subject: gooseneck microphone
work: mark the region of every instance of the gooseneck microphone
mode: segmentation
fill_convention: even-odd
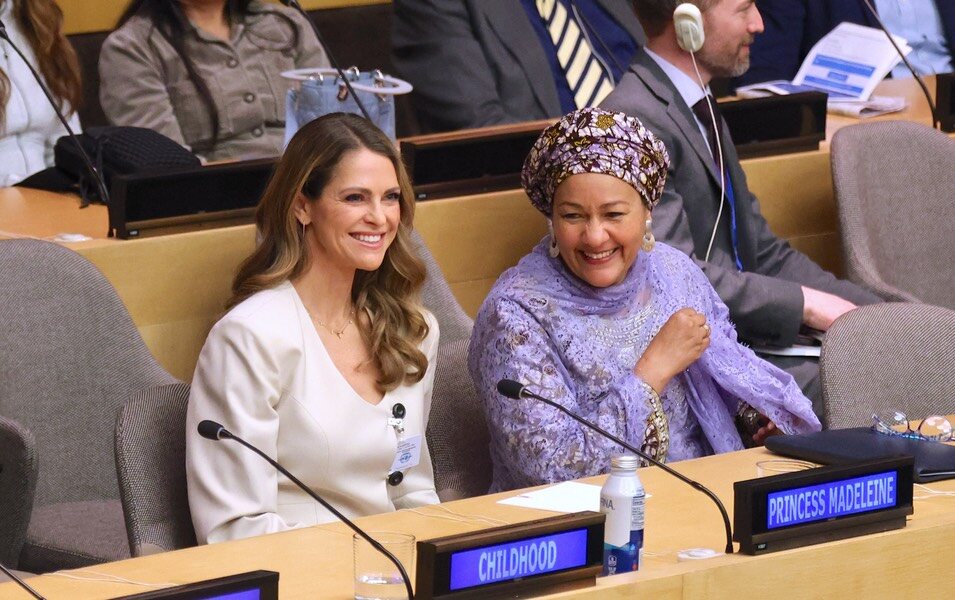
[[[224,439],[232,440],[247,448],[262,458],[335,516],[375,549],[386,557],[397,567],[405,585],[409,600],[415,599],[409,576],[400,561],[390,552],[334,507],[288,471],[283,466],[256,447],[229,431],[219,423],[209,420],[203,420],[197,425],[198,434],[207,439],[216,441]]]
[[[689,478],[619,438],[557,403],[528,390],[526,386],[516,381],[508,379],[501,379],[497,385],[497,391],[504,396],[515,400],[528,398],[540,401],[559,410],[585,426],[602,435],[651,463],[709,497],[717,506],[723,519],[726,532],[726,544],[725,551],[728,555],[733,553],[732,531],[728,514],[722,503],[714,493],[702,484]]]
[[[941,130],[941,123],[936,106],[933,101],[930,93],[923,79],[918,75],[897,44],[892,35],[884,24],[870,0],[862,0],[878,25],[885,34],[907,68],[919,84],[929,106],[931,113],[933,128]]]
[[[27,592],[38,600],[45,600],[47,599],[36,591],[36,590],[26,583],[19,577],[0,562],[0,570]]]
[[[42,78],[21,50],[10,38],[4,24],[0,20],[0,38],[7,42],[26,65],[50,104],[59,120],[76,146],[83,160],[85,166],[96,185],[101,199],[105,204],[109,204],[109,195],[102,176],[95,168],[92,162],[71,128],[57,103]],[[84,202],[82,207],[88,206],[88,202]]]
[[[317,25],[302,7],[297,0],[278,0],[284,5],[295,10],[303,16],[309,23],[316,37],[325,50],[330,62],[344,83],[349,93],[354,99],[362,114],[368,121],[372,120],[362,102],[355,92],[349,80],[334,57],[329,46],[325,42]]]

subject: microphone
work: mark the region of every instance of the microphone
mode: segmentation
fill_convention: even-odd
[[[710,490],[700,483],[689,478],[631,445],[552,400],[543,397],[528,390],[526,386],[516,381],[508,379],[501,379],[497,385],[498,392],[504,396],[516,400],[528,398],[540,401],[559,410],[585,426],[600,434],[651,463],[709,497],[717,506],[723,519],[726,532],[726,555],[734,552],[731,527],[729,518],[725,508],[717,496]]]
[[[209,420],[203,420],[198,424],[197,431],[204,438],[216,441],[225,439],[234,441],[250,450],[262,458],[330,512],[379,552],[391,561],[397,568],[403,579],[408,595],[408,600],[414,600],[414,595],[409,576],[401,563],[394,555],[366,533],[359,527],[292,474],[280,464],[256,447],[231,432],[217,422]]]
[[[43,92],[59,120],[76,146],[88,171],[96,185],[101,199],[105,204],[109,205],[109,196],[103,178],[93,165],[88,155],[80,143],[61,110],[42,78],[20,49],[10,38],[4,24],[0,20],[0,37],[10,45],[28,68],[40,88]],[[81,207],[85,207],[89,204],[85,201]]]
[[[920,86],[928,104],[931,112],[933,128],[941,130],[941,122],[938,116],[938,112],[927,87],[923,80],[916,72],[896,43],[892,35],[884,24],[870,0],[863,0],[864,3],[876,22],[888,38],[893,47],[899,55],[906,68],[909,70]]]
[[[36,590],[26,583],[19,577],[0,562],[0,570],[27,592],[38,600],[45,600],[47,599],[36,591]]]
[[[372,120],[362,102],[355,92],[349,80],[334,57],[329,46],[325,42],[315,22],[302,7],[297,0],[278,0],[284,5],[295,10],[303,16],[309,23],[316,37],[325,50],[330,62],[344,83],[348,91],[354,99],[362,114],[370,123]]]

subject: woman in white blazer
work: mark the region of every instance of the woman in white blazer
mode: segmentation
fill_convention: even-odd
[[[30,175],[54,165],[53,151],[56,140],[67,133],[49,102],[30,71],[30,65],[38,72],[73,129],[79,133],[80,123],[75,111],[83,97],[78,59],[62,29],[63,13],[54,0],[0,0],[0,22],[4,23],[10,40],[24,53],[29,66],[6,40],[0,40],[0,187],[13,186]]]
[[[198,542],[207,543],[258,535],[330,521],[334,517],[261,459],[237,444],[206,440],[195,433],[198,422],[211,418],[265,451],[347,516],[355,517],[438,502],[425,435],[433,383],[438,335],[437,320],[420,305],[418,295],[426,271],[408,242],[415,208],[410,183],[393,143],[369,122],[353,115],[333,114],[316,120],[302,128],[290,142],[261,201],[256,217],[260,243],[236,275],[229,312],[213,327],[198,359],[188,408],[186,465],[190,508]]]

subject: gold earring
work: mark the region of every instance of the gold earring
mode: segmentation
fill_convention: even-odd
[[[655,245],[655,240],[654,236],[652,232],[652,220],[647,218],[645,225],[645,234],[643,238],[642,249],[647,252],[652,251]]]

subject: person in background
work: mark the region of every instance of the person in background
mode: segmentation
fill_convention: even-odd
[[[765,32],[756,38],[751,47],[751,68],[734,82],[738,85],[743,85],[781,79],[790,80],[794,78],[807,54],[819,40],[843,21],[878,28],[876,19],[861,0],[759,0],[759,9],[765,21]],[[951,0],[870,0],[889,31],[906,39],[913,50],[907,57],[915,70],[922,75],[952,72],[955,47],[955,3]],[[911,77],[909,70],[901,63],[891,71],[891,77]]]
[[[636,116],[662,140],[673,159],[662,198],[654,214],[656,236],[696,260],[726,305],[741,338],[752,345],[782,348],[792,347],[803,328],[826,332],[835,319],[859,305],[882,301],[878,296],[850,282],[840,280],[774,234],[761,211],[757,198],[750,192],[735,147],[716,103],[707,103],[709,82],[715,77],[733,77],[746,72],[749,64],[749,46],[764,27],[755,0],[692,0],[701,9],[706,41],[695,56],[699,79],[690,54],[679,47],[672,17],[678,0],[642,0],[633,4],[648,37],[647,45],[638,51],[628,72],[601,106]],[[817,357],[764,355],[766,359],[793,375],[806,395],[812,399],[818,414],[822,414],[822,397]]]
[[[115,125],[151,128],[183,145],[207,161],[277,156],[281,153],[284,140],[285,99],[288,84],[280,75],[285,70],[328,66],[327,56],[307,23],[298,13],[279,5],[258,0],[133,0],[119,21],[119,28],[105,40],[98,63],[101,78],[100,99],[106,116]]]
[[[420,123],[428,131],[453,130],[556,117],[580,107],[596,105],[618,81],[644,37],[627,0],[398,0],[394,1],[393,61],[399,74],[414,84],[413,100]]]
[[[0,187],[12,186],[30,175],[53,165],[53,148],[57,139],[67,133],[27,66],[6,40],[0,40]],[[63,13],[54,0],[0,0],[0,20],[5,26],[8,35],[40,74],[74,131],[79,132],[80,124],[76,111],[82,99],[82,89],[79,65],[76,54],[62,31]]]
[[[738,341],[726,308],[700,269],[683,253],[653,239],[653,211],[663,191],[670,160],[662,143],[634,117],[593,108],[571,113],[543,132],[525,161],[521,181],[533,205],[549,219],[552,233],[496,282],[477,315],[469,351],[469,370],[485,403],[490,433],[494,491],[574,479],[606,472],[617,445],[544,403],[503,398],[496,388],[502,378],[512,379],[592,421],[659,460],[670,462],[740,449],[777,432],[802,433],[821,428],[810,403],[789,374],[762,360]]]
[[[347,516],[354,517],[437,503],[430,455],[424,437],[429,414],[438,342],[438,321],[420,305],[419,292],[425,278],[425,267],[412,249],[410,238],[415,206],[411,185],[394,144],[376,127],[359,116],[334,113],[309,122],[292,138],[258,207],[256,220],[260,243],[236,274],[229,311],[212,329],[198,359],[187,411],[186,468],[190,509],[198,542],[208,543],[275,532],[334,520],[334,516],[257,456],[236,444],[218,443],[199,437],[195,427],[204,419],[213,419],[270,455]]]

